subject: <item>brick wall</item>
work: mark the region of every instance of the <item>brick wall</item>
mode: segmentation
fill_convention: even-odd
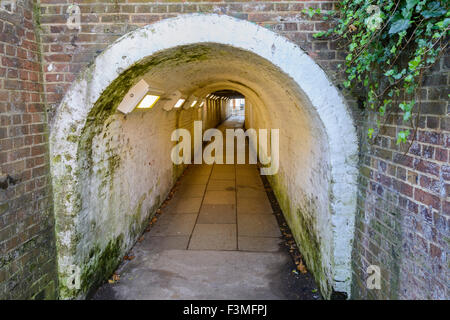
[[[396,133],[407,128],[414,132],[413,127],[403,125],[401,114],[395,114],[388,118],[374,145],[369,145],[366,139],[367,125],[376,126],[377,114],[367,113],[359,123],[361,142],[361,165],[360,169],[358,210],[353,258],[354,281],[353,296],[358,297],[402,299],[448,299],[448,271],[447,260],[449,237],[450,197],[450,168],[449,164],[450,126],[448,99],[450,84],[449,79],[450,57],[448,53],[424,78],[423,86],[420,92],[421,99],[420,108],[416,105],[416,111],[420,110],[417,132],[410,137],[415,139],[407,153],[407,145],[400,146],[396,145]],[[367,290],[364,282],[367,266],[372,264],[381,266],[382,282],[382,290]]]
[[[33,1],[2,1],[0,8],[0,299],[37,298],[54,298],[56,291],[56,262],[53,217],[51,202],[48,156],[48,139],[45,110],[43,101],[39,46],[33,24]]]
[[[366,131],[369,124],[375,122],[375,115],[359,110],[353,98],[348,97],[360,134],[361,161],[358,208],[353,256],[354,280],[352,294],[354,298],[448,298],[446,283],[448,276],[446,265],[446,254],[448,250],[449,190],[449,125],[447,96],[449,85],[448,75],[449,59],[447,55],[426,79],[422,93],[422,110],[417,140],[404,158],[394,140],[400,123],[398,115],[391,118],[376,144],[370,146],[366,140]],[[17,6],[25,14],[13,16],[0,11],[1,28],[0,53],[2,57],[0,93],[1,123],[0,130],[2,179],[7,181],[8,189],[1,189],[0,244],[4,256],[12,257],[6,266],[0,264],[0,296],[5,293],[30,297],[54,279],[53,236],[51,232],[53,221],[49,203],[47,147],[45,116],[39,84],[38,52],[31,22],[31,2]],[[334,1],[200,1],[86,0],[74,1],[81,8],[81,30],[69,30],[66,24],[70,0],[40,0],[36,27],[40,30],[44,90],[49,121],[67,89],[81,71],[87,66],[110,44],[125,33],[154,22],[181,14],[196,12],[226,14],[257,23],[287,37],[298,44],[326,70],[329,76],[337,82],[336,67],[345,56],[333,42],[313,40],[312,33],[329,28],[328,23],[303,15],[300,10],[307,7],[319,7],[325,10],[333,8]],[[379,264],[382,272],[382,290],[367,290],[365,285],[366,269],[369,264]],[[26,239],[16,239],[18,228],[38,232],[37,240],[28,248],[14,243],[26,243]],[[42,260],[41,253],[32,249],[36,245],[50,249]],[[25,266],[37,265],[29,277]],[[28,257],[33,263],[19,262],[21,256]],[[10,290],[10,286],[15,283],[22,289]],[[16,220],[31,221],[29,227]],[[14,37],[16,27],[23,32]],[[42,274],[46,280],[37,281]],[[31,280],[18,281],[19,277]],[[44,240],[50,244],[41,245]]]

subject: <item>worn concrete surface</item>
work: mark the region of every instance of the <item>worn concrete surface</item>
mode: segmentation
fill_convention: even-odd
[[[94,299],[266,299],[313,298],[314,285],[311,279],[295,286],[289,286],[291,273],[295,267],[288,253],[280,245],[280,230],[263,185],[256,165],[195,165],[188,168],[174,196],[164,208],[157,222],[144,237],[143,241],[137,243],[130,254],[136,258],[122,264],[117,271],[121,279],[113,284],[106,284],[98,290]],[[242,126],[242,119],[233,119],[224,123],[219,129]],[[306,295],[298,295],[299,290],[306,290]]]

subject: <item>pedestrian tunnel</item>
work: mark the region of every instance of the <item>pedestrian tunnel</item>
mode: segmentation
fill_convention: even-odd
[[[209,15],[186,15],[144,27],[122,37],[100,54],[89,68],[83,72],[68,91],[51,123],[50,143],[61,296],[67,299],[84,297],[111,274],[123,256],[137,240],[150,218],[162,203],[186,166],[172,163],[171,152],[177,142],[170,138],[175,129],[185,129],[194,135],[194,121],[201,121],[203,131],[215,127],[232,115],[231,97],[245,97],[245,129],[279,129],[279,168],[276,174],[267,176],[299,247],[324,296],[329,297],[333,291],[349,293],[351,276],[350,256],[353,236],[353,221],[356,205],[356,170],[357,152],[355,130],[343,99],[317,64],[299,48],[284,38],[254,24],[225,16]],[[133,89],[144,82],[146,86],[145,94],[157,96],[141,108],[121,111]]]

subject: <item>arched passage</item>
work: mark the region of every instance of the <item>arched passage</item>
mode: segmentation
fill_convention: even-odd
[[[200,112],[191,110],[169,112],[157,107],[149,112],[137,112],[124,116],[115,112],[118,104],[132,85],[142,78],[157,84],[165,91],[179,90],[191,94],[201,95],[215,90],[230,89],[239,91],[250,100],[249,125],[255,128],[280,128],[280,173],[269,178],[292,230],[309,266],[325,295],[329,296],[333,290],[350,293],[351,269],[350,258],[356,200],[356,177],[357,147],[355,130],[348,110],[343,99],[317,64],[297,46],[271,31],[250,23],[225,16],[211,15],[186,15],[147,26],[122,37],[97,57],[93,65],[83,73],[66,94],[51,125],[50,142],[55,214],[57,223],[58,257],[62,297],[84,296],[94,282],[104,277],[136,239],[145,220],[165,197],[180,170],[170,163],[170,132],[175,128],[189,125],[192,120],[201,118]],[[81,272],[81,288],[75,288],[69,284],[74,272]],[[162,156],[152,157],[156,152]]]

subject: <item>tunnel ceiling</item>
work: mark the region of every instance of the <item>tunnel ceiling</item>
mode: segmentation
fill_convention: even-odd
[[[235,88],[244,88],[266,104],[279,105],[289,105],[300,109],[307,100],[294,82],[272,64],[264,59],[252,53],[239,49],[217,44],[200,44],[180,47],[158,53],[151,58],[155,61],[143,77],[147,82],[162,89],[166,95],[178,90],[187,96],[191,95],[217,83],[229,83],[230,86],[216,87],[204,95],[211,93],[230,98],[244,98],[245,92],[238,92]]]
[[[213,94],[220,97],[225,97],[231,99],[242,99],[246,97],[238,91],[230,90],[217,90],[219,91],[214,91]]]

